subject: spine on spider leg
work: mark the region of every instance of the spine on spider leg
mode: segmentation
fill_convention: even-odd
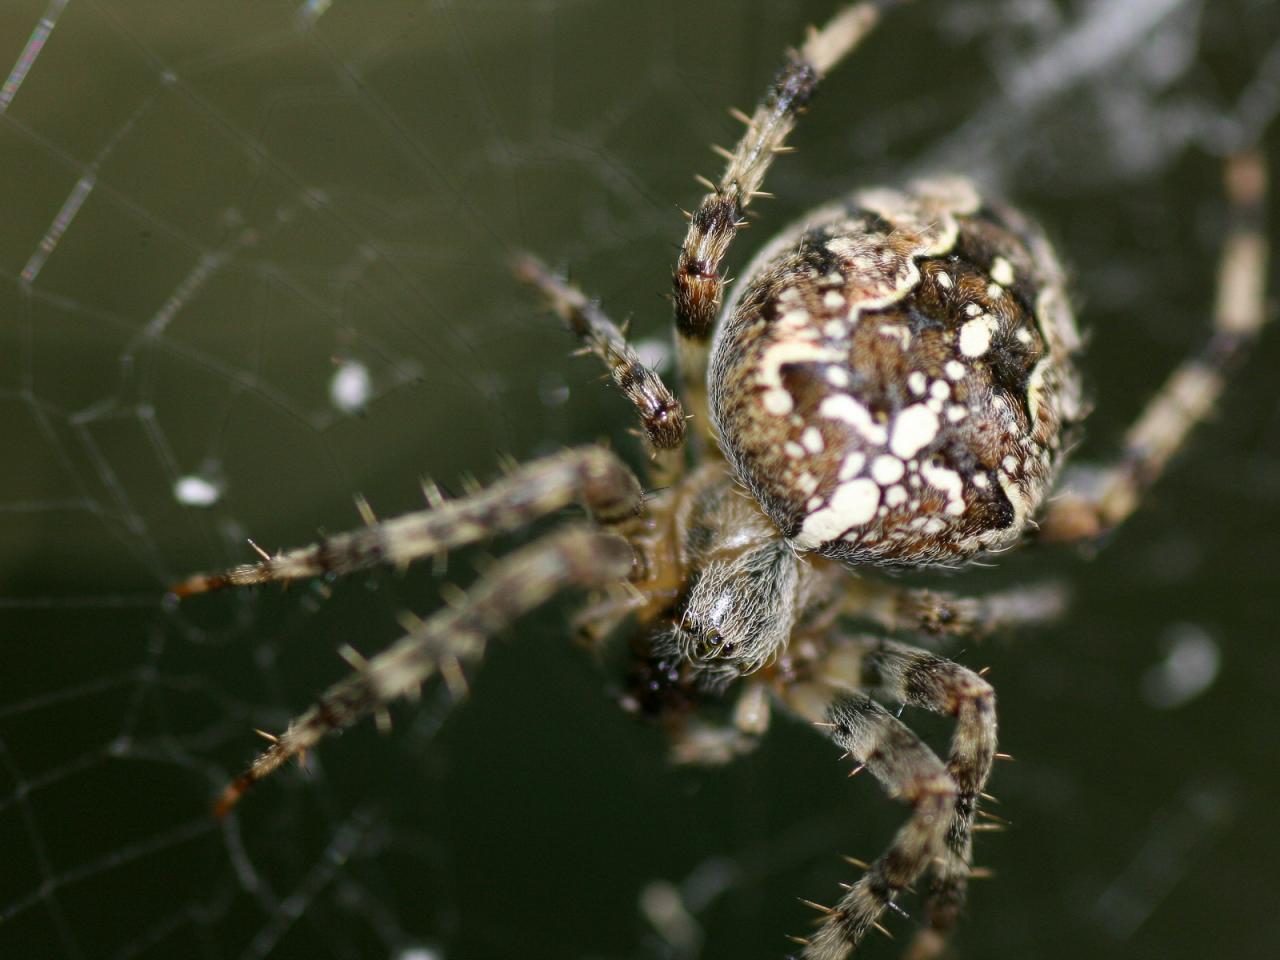
[[[317,702],[293,721],[247,769],[224,789],[214,807],[215,817],[225,816],[251,786],[318,744],[327,735],[344,728],[397,699],[416,695],[422,684],[447,663],[471,663],[481,658],[487,638],[503,629],[520,616],[548,601],[555,593],[570,587],[601,588],[627,580],[632,568],[635,554],[622,537],[573,526],[529,545],[502,559],[453,605],[422,621],[385,651],[367,660],[354,659],[355,672],[327,689]]]
[[[196,575],[174,586],[170,592],[180,598],[228,587],[278,582],[329,574],[342,575],[381,564],[401,565],[522,527],[581,499],[598,522],[621,530],[642,514],[640,483],[622,461],[601,446],[570,449],[528,464],[470,497],[437,505],[434,509],[404,515],[250,564],[238,566],[220,573]]]

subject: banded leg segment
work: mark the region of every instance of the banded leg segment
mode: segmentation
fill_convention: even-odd
[[[785,141],[823,76],[858,45],[878,21],[881,8],[899,0],[856,3],[842,10],[820,30],[812,30],[801,48],[790,55],[752,115],[736,114],[748,127],[733,151],[719,150],[729,163],[718,183],[703,181],[708,191],[691,217],[673,276],[674,316],[685,399],[701,430],[708,431],[705,383],[709,342],[726,283],[718,269],[751,201],[759,196],[764,177],[775,156],[785,150]]]
[[[869,697],[859,694],[839,699],[828,708],[823,725],[835,742],[857,763],[868,769],[893,797],[911,805],[913,811],[884,854],[874,861],[833,907],[819,908],[825,913],[818,932],[803,942],[805,960],[841,960],[850,954],[888,908],[895,907],[897,898],[947,849],[947,839],[958,794],[957,786],[938,757],[905,725]]]
[[[365,528],[337,535],[317,543],[219,573],[196,575],[171,588],[179,598],[231,586],[244,586],[333,574],[343,575],[381,564],[401,565],[519,528],[577,501],[582,501],[597,521],[620,531],[641,516],[643,507],[639,481],[621,460],[603,447],[578,447],[523,465],[489,487],[461,500],[445,501],[429,491],[428,499],[437,498],[432,508],[369,524]]]
[[[1051,582],[1021,587],[977,597],[963,597],[954,594],[870,580],[854,580],[846,587],[842,612],[847,616],[870,621],[890,632],[916,632],[931,638],[982,639],[996,632],[1026,625],[1050,622],[1066,611],[1067,591],[1063,586]]]
[[[252,785],[319,743],[328,734],[347,727],[398,698],[415,696],[423,683],[433,675],[482,659],[487,639],[525,613],[547,602],[554,594],[569,587],[600,588],[627,580],[634,561],[633,550],[623,538],[572,526],[512,553],[495,564],[457,603],[420,622],[385,651],[366,661],[349,652],[354,672],[325,691],[313,706],[290,722],[286,731],[222,792],[214,811],[223,817]]]
[[[997,747],[997,727],[994,690],[989,683],[973,671],[943,657],[892,641],[879,641],[862,659],[863,682],[886,698],[956,719],[956,725],[945,769],[957,789],[945,839],[945,849],[933,862],[933,879],[928,897],[929,929],[921,934],[911,957],[928,957],[940,950],[944,939],[959,919],[972,869],[972,834],[982,792],[991,773]]]
[[[1051,502],[1040,525],[1039,538],[1046,541],[1072,541],[1092,539],[1120,525],[1134,510],[1147,490],[1158,480],[1171,457],[1181,448],[1191,430],[1211,413],[1225,388],[1227,375],[1256,339],[1267,318],[1265,298],[1268,246],[1265,229],[1266,171],[1262,155],[1248,152],[1229,159],[1226,169],[1226,191],[1231,208],[1232,224],[1221,254],[1212,337],[1202,351],[1180,364],[1126,434],[1120,458],[1102,472],[1088,493],[1071,492]]]
[[[631,403],[639,416],[648,449],[666,483],[678,476],[682,468],[686,418],[682,406],[657,373],[644,365],[622,331],[592,302],[577,288],[555,276],[536,258],[527,254],[517,259],[514,269],[518,278],[534,287],[588,349],[603,361],[615,384]]]

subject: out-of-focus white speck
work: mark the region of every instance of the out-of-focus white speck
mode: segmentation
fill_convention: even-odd
[[[642,363],[657,373],[663,373],[670,366],[672,354],[672,346],[667,340],[659,338],[651,338],[632,343],[634,348]]]
[[[1147,703],[1158,709],[1171,709],[1179,707],[1205,692],[1212,684],[1219,673],[1221,657],[1219,645],[1207,631],[1194,624],[1181,623],[1170,626],[1162,638],[1162,646],[1165,652],[1164,658],[1146,670],[1141,679],[1141,692]]]
[[[421,945],[407,946],[392,955],[392,960],[444,960],[444,954],[438,949]]]
[[[642,914],[659,934],[681,954],[695,954],[702,938],[701,927],[688,911],[678,888],[668,881],[656,880],[646,885],[641,891],[638,905]]]
[[[368,403],[372,390],[372,382],[368,368],[362,363],[352,360],[344,360],[337,367],[331,379],[329,391],[331,401],[336,408],[345,413],[355,413],[361,411]]]
[[[570,389],[562,376],[557,373],[548,373],[540,379],[538,387],[539,397],[544,406],[551,407],[563,406],[568,400],[570,396]]]
[[[306,0],[298,9],[295,14],[297,25],[301,28],[311,27],[327,11],[332,4],[332,0]]]
[[[191,506],[204,507],[212,506],[220,500],[224,491],[222,483],[200,474],[189,474],[178,479],[175,483],[173,489],[174,496],[180,503]]]

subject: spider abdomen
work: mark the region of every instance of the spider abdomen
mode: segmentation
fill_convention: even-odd
[[[954,562],[1013,544],[1043,499],[1055,475],[1064,425],[1079,416],[1078,381],[1072,360],[1079,338],[1063,292],[1061,268],[1040,233],[1012,210],[986,205],[967,181],[950,179],[917,183],[910,191],[872,190],[816,211],[761,252],[724,313],[713,344],[709,383],[711,412],[725,455],[773,521],[797,549],[843,560],[909,564]]]

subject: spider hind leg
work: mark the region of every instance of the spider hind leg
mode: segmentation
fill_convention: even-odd
[[[1120,526],[1139,505],[1143,496],[1160,477],[1170,459],[1181,449],[1192,429],[1212,414],[1227,384],[1229,373],[1252,346],[1267,320],[1266,287],[1268,248],[1265,220],[1267,190],[1265,160],[1259,152],[1247,152],[1231,157],[1226,164],[1226,186],[1231,222],[1220,259],[1211,339],[1201,350],[1178,365],[1125,436],[1120,456],[1088,479],[1087,490],[1070,491],[1050,504],[1040,524],[1039,540],[1064,542],[1094,539]]]

